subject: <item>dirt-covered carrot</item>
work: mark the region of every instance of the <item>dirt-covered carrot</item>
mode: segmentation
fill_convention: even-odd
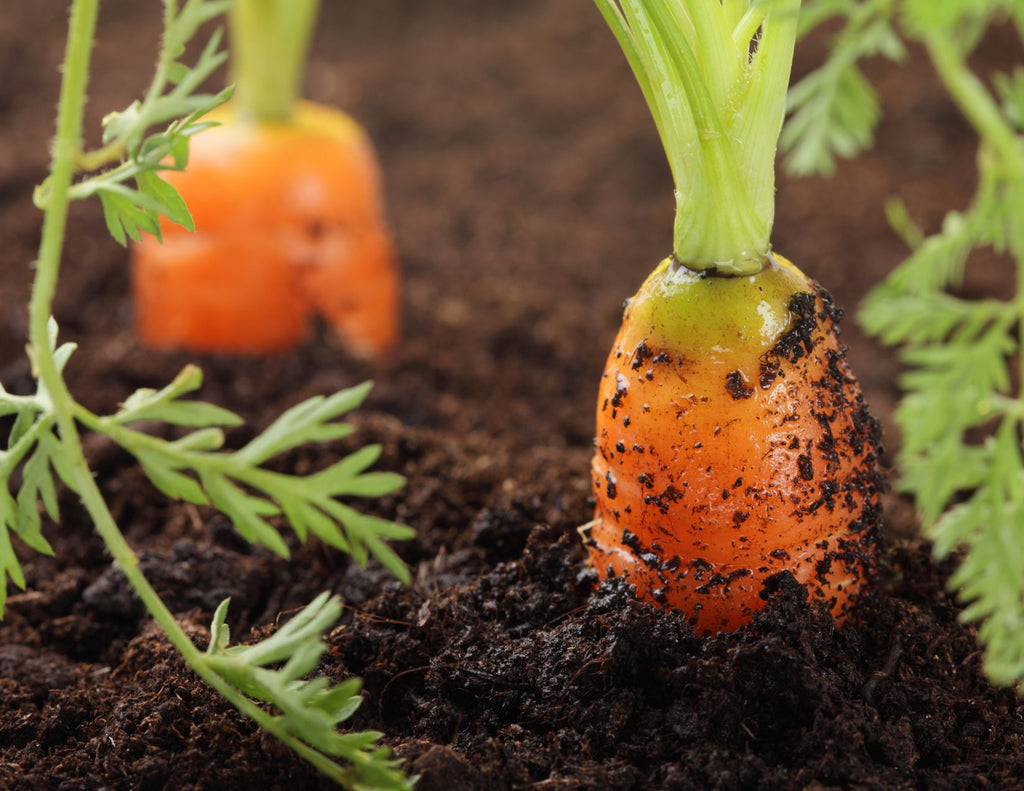
[[[373,357],[391,350],[399,333],[399,278],[382,205],[379,166],[367,136],[352,118],[331,108],[296,100],[319,0],[237,0],[232,10],[232,60],[235,98],[209,118],[221,124],[195,139],[186,171],[166,174],[193,212],[195,233],[166,221],[162,227],[163,243],[148,237],[133,250],[133,277],[140,334],[146,343],[205,351],[271,352],[288,348],[304,338],[314,312],[322,315],[354,354]]]
[[[687,611],[700,633],[734,629],[749,621],[787,571],[841,619],[872,572],[879,509],[878,426],[863,406],[860,390],[846,363],[835,327],[840,315],[827,292],[770,248],[774,213],[774,160],[794,48],[799,0],[596,0],[627,56],[650,105],[674,174],[677,204],[673,254],[660,264],[629,302],[601,384],[592,475],[596,505],[594,520],[585,528],[590,562],[601,577],[623,576],[642,598]]]

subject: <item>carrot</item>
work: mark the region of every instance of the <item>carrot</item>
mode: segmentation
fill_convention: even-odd
[[[187,169],[165,175],[192,210],[195,233],[166,221],[161,226],[163,241],[148,237],[133,250],[133,285],[140,336],[150,345],[198,350],[262,353],[288,349],[307,335],[311,314],[320,313],[354,354],[372,358],[389,352],[399,335],[399,279],[391,240],[383,216],[379,166],[368,137],[353,119],[334,109],[294,99],[316,4],[240,0],[233,10],[233,57],[237,87],[236,98],[207,117],[220,125],[193,139]]]
[[[600,577],[623,577],[642,599],[685,610],[700,633],[737,629],[764,607],[781,574],[788,573],[841,621],[858,598],[874,568],[882,480],[878,471],[879,431],[844,358],[836,326],[840,316],[829,294],[787,260],[772,253],[769,239],[774,213],[774,159],[793,50],[799,0],[764,3],[705,0],[596,0],[624,49],[651,106],[676,178],[678,207],[673,255],[662,262],[628,304],[600,386],[592,480],[596,503],[593,521],[584,528],[589,561]]]

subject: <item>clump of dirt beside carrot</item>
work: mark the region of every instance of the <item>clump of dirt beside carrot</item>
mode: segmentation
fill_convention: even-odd
[[[431,4],[381,0],[349,16],[329,3],[312,76],[333,104],[351,108],[381,144],[409,282],[407,343],[382,370],[343,357],[327,343],[308,342],[293,355],[264,361],[205,358],[205,396],[265,422],[299,397],[342,387],[376,372],[377,386],[357,439],[385,442],[384,467],[409,474],[408,499],[389,498],[380,513],[416,525],[421,538],[404,552],[420,573],[412,591],[385,588],[385,574],[348,568],[336,555],[309,546],[285,562],[241,546],[225,523],[188,508],[158,502],[113,448],[91,449],[132,541],[146,549],[147,567],[198,640],[209,620],[211,567],[233,598],[237,637],[269,624],[329,584],[355,607],[331,640],[330,675],[362,671],[370,694],[355,726],[381,727],[427,788],[476,788],[553,777],[579,787],[652,788],[668,785],[792,787],[820,781],[884,789],[1013,784],[1024,772],[1021,702],[984,682],[972,630],[956,622],[959,609],[943,589],[949,565],[936,566],[917,542],[881,546],[880,598],[864,607],[864,619],[838,633],[782,590],[784,624],[771,622],[757,633],[696,643],[679,616],[634,603],[620,606],[621,590],[590,597],[573,528],[589,516],[587,479],[594,395],[606,352],[591,340],[600,331],[610,343],[638,271],[594,272],[595,260],[654,260],[665,251],[664,159],[626,67],[614,57],[589,0]],[[267,787],[330,787],[210,696],[136,618],[97,605],[98,580],[115,581],[101,548],[69,502],[56,558],[33,561],[33,597],[12,604],[0,630],[0,772],[12,788],[60,782],[72,788],[192,786],[265,779]],[[827,273],[832,292],[846,308],[904,255],[901,242],[890,235],[878,207],[900,182],[925,215],[936,218],[958,198],[975,165],[972,140],[931,85],[927,66],[913,61],[884,81],[885,99],[898,113],[881,133],[879,149],[829,183],[781,181],[778,246]],[[69,377],[90,403],[108,404],[140,385],[168,379],[192,355],[153,355],[134,346],[125,262],[116,248],[88,235],[99,215],[72,219],[77,261],[57,318],[82,344]],[[29,157],[0,159],[4,182],[0,295],[18,305],[35,234],[35,212],[18,209],[43,165]],[[0,5],[0,36],[31,19],[38,38],[18,72],[36,81],[63,32],[63,13],[46,5]],[[895,365],[846,321],[843,334],[870,402],[889,426]],[[42,139],[48,134],[53,98],[21,91],[13,81],[0,84],[3,106]],[[110,3],[125,12],[112,36],[146,63],[155,22],[146,3]],[[16,315],[0,326],[4,382],[29,378]],[[577,174],[593,174],[593,156],[633,158],[638,169],[594,178],[580,195]],[[891,495],[886,501],[889,536],[913,534],[913,514]],[[115,107],[119,82],[100,75],[92,90],[97,104]],[[523,78],[498,93],[481,75],[514,70]],[[340,50],[360,78],[342,79],[327,67]],[[376,44],[397,46],[419,68],[382,56]],[[122,52],[101,46],[96,55],[111,75]],[[976,294],[1000,287],[980,272],[966,286]],[[611,94],[617,123],[597,125]],[[13,151],[15,128],[4,126],[0,151]],[[544,212],[520,212],[525,195],[544,203]],[[449,169],[440,182],[425,147]],[[455,88],[468,99],[456,109],[444,100]],[[582,288],[586,298],[566,304],[568,288]],[[315,460],[298,453],[286,461],[299,467]],[[999,39],[983,55],[999,58]],[[560,157],[538,157],[538,145]]]

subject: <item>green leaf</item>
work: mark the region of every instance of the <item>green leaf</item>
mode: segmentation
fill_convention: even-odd
[[[19,411],[11,429],[8,440],[8,448],[13,448],[27,433],[35,423],[37,415],[36,410],[31,408],[22,407]]]
[[[262,463],[268,459],[287,450],[312,442],[326,442],[343,438],[351,434],[352,428],[347,424],[333,422],[339,417],[357,407],[363,402],[372,387],[372,383],[368,382],[340,391],[328,398],[315,396],[287,410],[264,431],[236,454],[237,459],[253,465]]]
[[[52,476],[48,446],[37,443],[35,450],[23,467],[22,484],[17,497],[17,517],[13,527],[23,541],[37,552],[52,555],[53,550],[42,534],[40,513],[37,504],[41,501],[47,513],[54,522],[59,521],[59,512],[55,485]],[[53,446],[59,450],[59,445]]]
[[[229,518],[241,535],[251,542],[261,544],[282,557],[290,557],[290,552],[277,530],[266,521],[263,517],[278,515],[279,509],[267,500],[246,493],[221,474],[206,471],[201,473],[202,484],[214,505]]]
[[[780,147],[786,154],[786,168],[789,173],[799,176],[817,174],[830,175],[834,172],[836,158],[850,158],[871,145],[877,125],[881,117],[881,109],[877,94],[857,67],[850,65],[839,69],[814,71],[793,87],[788,98],[791,117],[780,138]]]
[[[120,213],[112,196],[102,193],[99,194],[104,215],[104,219],[109,233],[121,246],[127,246],[128,241],[123,222],[121,220]]]
[[[860,60],[877,55],[896,61],[904,60],[906,49],[891,24],[892,0],[867,0],[861,3],[846,2],[810,3],[801,12],[802,35],[815,25],[835,16],[846,17],[846,26],[836,38],[826,63],[806,76],[790,89],[788,100],[789,118],[780,136],[780,149],[786,153],[785,168],[793,175],[829,175],[834,172],[837,158],[850,158],[871,145],[882,112],[876,92],[865,77],[858,64]]]
[[[404,477],[395,473],[385,472],[366,473],[354,477],[342,468],[342,462],[328,468],[310,477],[309,482],[318,492],[335,497],[342,496],[381,497],[399,490],[405,483]]]
[[[226,598],[220,604],[215,613],[210,627],[211,637],[206,654],[215,654],[223,652],[227,649],[230,641],[230,630],[226,623],[227,612],[230,604],[230,598]]]
[[[369,392],[369,383],[344,390],[329,397],[313,397],[289,409],[240,451],[221,452],[224,436],[220,428],[203,428],[171,442],[126,428],[125,424],[143,419],[157,419],[188,426],[228,422],[228,417],[209,405],[177,399],[201,386],[201,373],[190,365],[164,390],[139,390],[131,396],[115,416],[95,419],[97,427],[136,456],[151,481],[168,496],[203,505],[208,502],[225,514],[244,538],[286,557],[289,551],[279,531],[267,518],[282,515],[300,541],[312,534],[329,545],[351,554],[356,562],[364,565],[372,555],[404,582],[410,581],[409,571],[385,541],[412,539],[416,531],[385,519],[364,515],[339,501],[340,497],[379,497],[394,492],[404,484],[404,478],[396,473],[367,471],[381,456],[381,445],[365,446],[319,472],[302,476],[261,469],[260,463],[298,445],[346,437],[353,428],[336,420],[361,403]]]
[[[1017,550],[1024,542],[1024,463],[1015,421],[1002,421],[993,440],[987,444],[991,452],[986,475],[970,499],[952,508],[927,529],[927,535],[935,541],[935,552],[940,558],[961,547],[968,549],[959,567],[950,580],[950,585],[967,605],[960,618],[965,621],[980,621],[979,636],[986,646],[985,669],[994,684],[1014,684],[1024,677],[1024,642],[1020,638],[1024,622],[1024,556]]]
[[[112,221],[121,230],[111,231],[118,242],[125,244],[125,236],[137,242],[141,241],[141,232],[148,232],[160,239],[161,235],[159,224],[151,212],[138,206],[135,200],[123,193],[127,192],[138,195],[125,187],[118,191],[105,185],[99,194],[104,206],[105,217],[108,217],[108,229]]]
[[[301,497],[283,493],[278,493],[279,501],[284,516],[300,540],[305,540],[310,532],[326,544],[345,552],[351,552],[351,545],[336,522],[313,504]]]
[[[887,345],[906,343],[920,344],[951,339],[955,334],[957,342],[968,343],[992,322],[1012,317],[1013,304],[994,300],[964,300],[941,293],[926,293],[901,296],[895,295],[865,300],[859,315],[862,324],[869,333],[878,337]]]
[[[118,413],[106,419],[119,425],[145,420],[156,420],[179,426],[200,428],[214,426],[237,427],[244,422],[237,414],[217,406],[197,401],[180,401],[180,397],[196,390],[202,385],[202,375],[200,369],[190,364],[184,368],[171,384],[161,390],[141,389],[132,394],[124,403]]]
[[[172,444],[174,448],[180,451],[194,451],[207,452],[219,450],[223,446],[225,439],[224,432],[218,428],[205,428],[192,432],[176,440]]]
[[[25,590],[25,578],[11,541],[9,530],[13,525],[17,517],[17,508],[4,480],[4,484],[0,489],[0,617],[2,617],[7,597],[7,577],[19,588]]]
[[[191,70],[188,66],[179,62],[172,62],[168,68],[168,79],[174,84],[179,84],[187,77]]]
[[[144,411],[144,417],[136,419],[159,420],[173,425],[189,427],[234,426],[241,425],[244,421],[236,414],[224,408],[204,402],[194,401],[169,401],[158,406],[154,406]]]
[[[170,499],[182,500],[199,505],[207,505],[209,501],[200,484],[194,479],[171,466],[166,458],[156,453],[148,453],[141,450],[136,450],[135,455],[147,476],[157,489]]]
[[[170,184],[153,172],[142,172],[135,178],[142,193],[153,199],[160,207],[159,212],[169,219],[191,231],[195,231],[195,224],[186,204],[176,189]]]
[[[405,565],[381,539],[407,540],[416,536],[415,531],[411,528],[381,518],[363,514],[348,506],[335,500],[318,501],[322,508],[345,527],[351,547],[351,552],[355,560],[362,565],[366,563],[368,558],[368,551],[373,553],[381,563],[399,579],[407,584],[411,581],[410,572]]]
[[[411,791],[414,781],[403,776],[389,750],[376,746],[382,735],[375,731],[341,734],[336,728],[356,711],[360,703],[361,680],[354,678],[333,686],[324,676],[307,681],[301,679],[315,668],[326,649],[321,635],[336,622],[341,612],[341,600],[325,591],[268,638],[254,645],[227,648],[226,601],[218,608],[211,630],[211,643],[204,656],[207,667],[244,694],[274,707],[279,713],[273,717],[273,724],[325,758],[346,760],[351,766],[345,770],[317,762],[322,769],[348,787],[356,789],[391,789]],[[279,670],[271,666],[283,664]]]

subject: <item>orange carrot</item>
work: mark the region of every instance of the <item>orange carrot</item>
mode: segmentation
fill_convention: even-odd
[[[602,380],[598,410],[597,447],[592,466],[597,510],[590,531],[589,560],[602,574],[625,576],[642,597],[691,612],[704,632],[736,629],[766,604],[761,595],[770,576],[787,570],[837,617],[845,615],[850,599],[871,566],[878,483],[872,473],[877,457],[877,424],[863,407],[860,391],[845,362],[835,328],[837,313],[828,294],[779,256],[753,277],[706,279],[666,260],[629,304]],[[759,311],[738,314],[725,306],[755,300]],[[666,305],[661,294],[671,288],[674,300]]]
[[[655,116],[678,187],[674,253],[654,271],[628,305],[600,387],[592,478],[596,504],[594,518],[584,529],[589,561],[600,577],[623,577],[641,598],[686,611],[700,634],[736,629],[763,607],[784,573],[790,575],[841,621],[873,575],[879,510],[878,425],[864,407],[859,388],[846,363],[835,326],[840,314],[828,293],[781,256],[772,255],[769,239],[774,217],[774,160],[794,44],[799,0],[769,3],[705,0],[595,0],[626,53]]]
[[[391,241],[383,217],[379,167],[367,135],[351,118],[335,110],[308,102],[295,102],[292,82],[277,87],[278,101],[270,103],[275,91],[256,92],[254,87],[274,81],[271,53],[259,60],[249,52],[250,39],[264,40],[277,34],[252,23],[258,15],[252,0],[242,0],[236,7],[234,48],[239,90],[234,100],[208,117],[220,125],[194,138],[186,171],[165,174],[192,210],[195,233],[165,221],[162,225],[163,244],[149,237],[133,249],[133,285],[141,339],[154,346],[188,348],[193,350],[262,353],[288,349],[306,336],[312,313],[320,313],[354,354],[369,357],[384,355],[395,345],[399,332],[399,279]],[[278,13],[288,18],[295,10],[282,5]]]

